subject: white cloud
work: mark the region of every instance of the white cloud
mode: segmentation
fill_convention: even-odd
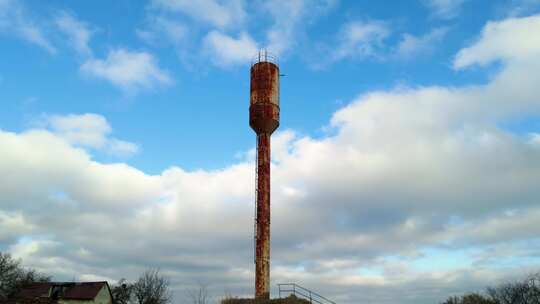
[[[267,32],[267,43],[265,47],[267,50],[276,56],[281,56],[292,47],[294,47],[297,43],[299,33],[311,22],[320,15],[325,13],[334,7],[337,1],[333,0],[271,0],[269,1],[264,1],[263,8],[273,19],[273,24]]]
[[[5,212],[0,209],[0,244],[7,242],[12,241],[22,235],[26,234],[31,233],[33,227],[31,223],[27,222],[23,215],[19,212]]]
[[[129,91],[135,91],[139,89],[146,89],[151,88],[157,85],[167,85],[173,82],[167,71],[161,69],[152,55],[146,52],[137,52],[119,48],[110,51],[105,59],[96,59],[92,58],[87,60],[81,67],[81,71],[87,74],[95,77],[102,78],[123,89]]]
[[[164,39],[168,42],[170,42],[175,45],[177,45],[183,42],[187,36],[188,32],[188,28],[183,24],[172,19],[162,16],[150,16],[148,23],[148,28],[144,29],[140,29],[136,30],[137,35],[145,42],[151,44],[158,44]]]
[[[181,12],[189,16],[198,21],[200,21],[221,29],[241,25],[246,15],[244,8],[244,0],[238,0],[221,1],[211,0],[201,0],[197,1],[187,0],[153,0],[152,4],[157,7],[175,12]]]
[[[66,12],[61,12],[55,20],[56,26],[65,34],[69,37],[71,43],[76,51],[80,54],[84,56],[91,56],[92,52],[88,44],[92,34],[92,31],[89,29],[87,24],[77,19],[72,15]]]
[[[111,139],[109,142],[108,152],[111,154],[118,156],[129,156],[135,154],[139,151],[139,146],[136,144],[129,142],[116,139]]]
[[[15,35],[28,42],[36,45],[44,49],[51,54],[56,54],[56,49],[52,44],[45,36],[41,27],[39,27],[27,12],[26,9],[21,2],[13,0],[0,0],[0,33],[3,33],[7,35]]]
[[[49,129],[58,136],[66,140],[71,144],[77,146],[91,148],[97,150],[101,150],[116,156],[129,156],[137,153],[139,148],[136,144],[116,139],[109,136],[112,131],[111,127],[107,121],[102,115],[88,113],[79,115],[74,114],[64,115],[51,115],[45,116],[44,126]]]
[[[319,56],[316,63],[312,63],[314,68],[322,68],[334,62],[347,59],[364,59],[368,58],[381,60],[392,59],[408,59],[421,54],[427,54],[433,51],[438,43],[442,40],[448,31],[448,27],[441,27],[435,28],[421,36],[415,36],[408,33],[403,34],[400,41],[394,47],[390,47],[387,42],[392,32],[389,23],[379,20],[372,20],[368,21],[352,21],[344,24],[341,28],[337,36],[337,40],[332,46],[328,45],[322,49],[326,56]]]
[[[456,17],[459,13],[461,7],[466,0],[423,0],[426,6],[427,6],[432,10],[432,14],[436,17],[444,19],[450,19]]]
[[[94,148],[102,148],[105,144],[107,140],[107,136],[112,130],[112,129],[104,117],[96,114],[85,114],[79,115],[72,114],[64,116],[56,115],[46,116],[46,122],[53,132],[66,139],[72,144],[77,145],[86,146]]]
[[[251,59],[253,59],[258,50],[257,44],[247,33],[243,32],[236,38],[227,35],[217,31],[210,31],[204,39],[204,46],[214,64],[224,67],[239,64],[244,64],[249,63]]]
[[[537,11],[540,6],[540,0],[512,0],[507,3],[504,9],[508,16],[512,17],[521,16],[526,16]]]
[[[365,22],[361,21],[354,21],[344,25],[339,35],[340,41],[333,54],[333,60],[338,60],[350,57],[359,57],[378,56],[377,50],[381,48],[385,39],[389,36],[390,30],[386,24],[380,21],[369,21]]]
[[[422,36],[414,36],[410,34],[403,34],[402,38],[397,47],[396,55],[403,58],[411,58],[411,57],[419,54],[431,52],[441,41],[444,37],[448,31],[448,28],[435,28],[426,34]]]
[[[456,87],[433,86],[370,92],[360,96],[334,114],[330,123],[334,135],[318,138],[296,135],[290,131],[275,134],[275,161],[272,166],[272,277],[275,282],[298,281],[340,303],[437,303],[454,292],[476,290],[516,275],[522,266],[508,266],[494,250],[502,247],[527,261],[537,258],[539,199],[540,155],[529,139],[500,128],[500,122],[518,117],[540,114],[539,94],[540,58],[522,50],[504,60],[501,70],[485,84]],[[19,237],[9,236],[6,247],[25,259],[26,264],[66,279],[83,274],[116,279],[121,275],[133,280],[146,267],[166,269],[176,288],[184,288],[203,278],[219,297],[225,288],[233,294],[251,293],[253,275],[252,248],[254,165],[249,159],[218,170],[187,171],[173,166],[158,174],[147,174],[126,164],[103,164],[91,159],[88,153],[71,145],[60,133],[43,129],[19,133],[0,131],[0,171],[9,177],[0,182],[0,211],[21,218],[10,224],[17,227],[22,219],[34,227],[29,231],[21,231]],[[422,268],[415,262],[424,261],[430,247],[461,259],[459,265],[441,267],[435,262]],[[496,29],[468,48],[474,49],[507,32],[504,28],[492,25]],[[515,27],[517,43],[523,31],[538,32],[535,24],[533,28]],[[504,54],[507,46],[496,44],[493,53]],[[102,123],[92,123],[93,128],[105,129]],[[531,269],[540,265],[526,262]]]
[[[530,137],[529,142],[540,147],[540,134],[538,133],[533,133],[529,134],[529,139]]]
[[[460,50],[454,61],[454,68],[458,69],[462,69],[475,64],[482,66],[497,60],[528,60],[532,57],[540,55],[540,37],[534,29],[540,29],[540,17],[539,15],[522,18],[513,18],[498,22],[489,22],[484,28],[478,41],[471,46]]]
[[[116,283],[118,280],[113,279],[109,277],[106,277],[93,274],[82,274],[78,277],[78,281],[85,282],[90,282],[107,281],[109,285],[116,284]]]
[[[191,47],[185,38],[186,34],[185,26],[178,22],[175,15],[169,12],[178,12],[187,15],[204,24],[209,28],[203,39],[203,48],[214,54],[223,54],[226,62],[217,65],[226,66],[246,62],[256,55],[257,51],[254,46],[265,48],[272,56],[281,57],[297,44],[304,31],[316,18],[325,13],[335,6],[336,0],[276,0],[257,2],[247,2],[240,0],[218,1],[214,0],[196,1],[174,0],[154,0],[151,5],[153,9],[149,11],[149,27],[137,31],[138,36],[146,42],[153,44],[165,40],[174,43],[181,58],[182,59],[190,58],[185,61],[194,61],[190,54],[197,50],[187,50]],[[265,29],[265,41],[255,41],[250,35],[245,25],[248,18],[262,24],[270,22],[270,26]],[[245,51],[237,50],[236,45],[242,45],[248,47]],[[228,45],[223,48],[214,44],[221,41]],[[194,24],[192,33],[196,33],[200,24]],[[246,8],[249,3],[252,9],[247,15]],[[229,29],[237,30],[231,33]],[[172,36],[171,29],[175,29]],[[177,40],[183,41],[180,45]],[[246,54],[249,50],[250,54]]]

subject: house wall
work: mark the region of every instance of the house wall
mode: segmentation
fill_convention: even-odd
[[[93,300],[84,300],[66,299],[62,299],[58,300],[59,304],[112,304],[112,299],[106,285],[104,285]]]

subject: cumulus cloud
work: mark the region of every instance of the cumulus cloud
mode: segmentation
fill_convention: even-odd
[[[106,135],[111,132],[111,127],[103,116],[94,114],[88,114],[78,115],[70,114],[72,115],[63,116],[53,115],[46,118],[48,124],[53,131],[69,141],[71,143],[77,145],[87,146],[95,148],[100,148],[104,146],[106,141]]]
[[[153,0],[152,2],[153,6],[163,9],[175,12],[180,12],[189,16],[198,21],[203,22],[218,28],[224,28],[236,26],[242,23],[246,15],[244,8],[244,1],[242,0],[219,1],[213,0],[202,0],[198,1],[184,0]]]
[[[424,4],[432,11],[433,16],[444,19],[451,19],[455,17],[459,14],[461,7],[466,0],[424,0]]]
[[[244,64],[249,63],[251,59],[253,59],[258,50],[257,44],[247,33],[243,32],[236,38],[227,35],[217,31],[213,31],[208,33],[204,40],[205,48],[214,64],[224,67],[239,64]]]
[[[191,47],[185,38],[187,30],[174,13],[178,13],[189,16],[199,22],[194,24],[195,32],[202,27],[206,33],[203,38],[203,50],[222,61],[216,62],[218,66],[224,67],[247,62],[256,55],[259,47],[263,48],[273,55],[279,57],[283,56],[298,43],[299,38],[305,30],[316,18],[325,13],[335,6],[336,0],[275,0],[252,3],[241,0],[223,1],[210,0],[200,1],[168,0],[153,0],[149,11],[147,28],[137,30],[138,36],[146,42],[153,44],[163,40],[174,43],[182,60],[189,57],[196,50],[187,50]],[[256,19],[262,24],[269,22],[270,26],[264,29],[264,39],[255,42],[245,26],[247,18]],[[249,16],[245,10],[248,5],[252,5],[252,10]],[[210,58],[215,65],[216,58]],[[217,43],[225,43],[223,47]],[[191,57],[189,61],[195,60]],[[235,28],[235,32],[230,31]],[[177,41],[182,41],[181,45]]]
[[[396,54],[398,57],[407,58],[424,53],[428,53],[432,51],[435,47],[444,37],[448,31],[448,28],[436,28],[422,36],[415,36],[407,33],[402,35],[402,38],[397,47]]]
[[[0,209],[0,249],[3,244],[11,244],[18,238],[22,235],[28,234],[32,232],[32,224],[26,221],[25,217],[19,212],[7,212]]]
[[[64,115],[49,115],[45,116],[44,126],[52,131],[53,133],[69,142],[71,144],[76,146],[85,147],[105,151],[111,154],[119,156],[128,156],[137,153],[139,148],[136,144],[109,137],[112,129],[105,117],[100,115],[87,113],[79,115],[74,114]]]
[[[392,59],[409,59],[422,54],[428,54],[434,51],[435,47],[445,36],[449,29],[446,27],[438,27],[431,30],[423,35],[417,36],[407,33],[402,34],[401,38],[395,46],[390,46],[387,41],[393,33],[388,22],[377,20],[360,21],[356,20],[343,24],[337,35],[337,39],[332,46],[326,46],[323,50],[326,54],[313,65],[314,68],[321,68],[329,64],[342,60],[353,59],[360,60],[369,58],[381,60]]]
[[[76,19],[76,17],[66,12],[62,12],[56,17],[55,22],[60,31],[67,35],[72,45],[76,51],[80,54],[84,56],[91,56],[92,52],[88,44],[92,34],[92,32],[87,24],[81,21]]]
[[[478,65],[482,66],[497,60],[511,60],[515,61],[528,60],[532,57],[540,55],[540,37],[532,29],[536,29],[540,27],[540,16],[536,15],[523,18],[513,18],[498,22],[490,22],[485,26],[477,43],[472,45],[459,51],[454,61],[454,68],[461,69],[474,65]]]
[[[291,131],[275,134],[276,157],[272,165],[272,283],[295,281],[307,286],[340,303],[435,303],[457,291],[471,291],[516,275],[523,265],[500,267],[493,251],[504,245],[505,252],[518,252],[530,267],[540,267],[534,245],[523,251],[523,242],[537,245],[539,232],[535,220],[539,212],[540,153],[529,139],[499,127],[501,122],[523,116],[540,114],[539,94],[540,60],[525,50],[504,58],[502,69],[487,84],[458,87],[437,86],[404,88],[364,93],[333,114],[329,127],[335,129],[334,135],[318,138],[298,135]],[[19,133],[0,131],[0,171],[9,177],[0,184],[0,210],[3,215],[20,217],[7,225],[18,226],[23,221],[33,226],[31,230],[18,232],[19,237],[8,236],[6,248],[26,260],[29,265],[67,280],[76,275],[116,278],[120,275],[133,280],[145,267],[165,268],[181,298],[181,290],[203,279],[219,297],[224,289],[234,294],[251,294],[253,274],[252,249],[254,163],[248,159],[221,169],[187,171],[178,167],[170,167],[159,174],[151,175],[121,163],[105,164],[97,162],[55,130],[31,130]],[[507,34],[502,22],[485,25],[495,29],[462,51],[474,49]],[[439,251],[463,263],[443,266],[430,251]],[[505,57],[507,45],[495,44],[494,54]],[[516,31],[539,32],[535,22],[528,27],[515,27]],[[513,35],[519,43],[522,32]]]
[[[13,0],[0,0],[0,33],[8,35],[14,35],[30,43],[40,47],[52,54],[56,53],[56,49],[46,37],[41,27],[37,25],[24,6],[21,2]]]
[[[110,50],[105,59],[98,59],[92,58],[87,60],[80,68],[83,73],[106,80],[116,86],[128,91],[135,91],[141,89],[146,89],[154,87],[158,85],[167,85],[172,83],[172,79],[167,71],[161,69],[152,55],[146,52],[131,51],[123,48]]]

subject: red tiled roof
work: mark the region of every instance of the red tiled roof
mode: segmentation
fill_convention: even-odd
[[[58,300],[49,298],[47,297],[37,297],[35,298],[28,298],[10,299],[2,303],[3,304],[58,304]]]
[[[70,299],[91,300],[95,298],[99,292],[108,282],[103,281],[101,282],[83,282],[79,283],[69,282],[57,282],[37,283],[33,283],[22,288],[20,292],[17,293],[13,299],[18,303],[31,302],[40,298],[50,299],[54,298],[65,299]]]
[[[48,297],[50,288],[54,285],[54,283],[46,282],[42,283],[33,283],[28,285],[23,288],[17,293],[15,297],[18,298],[24,298],[24,299],[40,297]]]
[[[68,287],[60,298],[69,299],[94,299],[105,284],[108,284],[105,282],[86,282],[82,283],[75,283],[75,285]]]

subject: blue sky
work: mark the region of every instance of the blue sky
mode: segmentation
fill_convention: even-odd
[[[540,2],[536,0],[437,0],[379,1],[299,0],[247,1],[243,0],[63,1],[0,0],[0,170],[3,180],[0,187],[0,250],[12,252],[31,266],[61,278],[120,280],[119,273],[131,280],[147,267],[159,267],[171,278],[177,299],[182,299],[185,289],[204,281],[217,299],[226,290],[243,296],[252,292],[253,150],[256,138],[248,125],[249,64],[262,47],[279,57],[281,80],[281,126],[273,138],[273,225],[272,282],[297,281],[343,303],[438,302],[453,293],[475,290],[539,269],[538,238],[540,151],[539,54]],[[400,299],[402,289],[419,290],[409,299]]]
[[[2,47],[5,58],[2,62],[2,93],[7,105],[1,113],[2,128],[13,130],[25,130],[43,114],[100,113],[114,128],[114,136],[123,138],[140,146],[142,152],[123,160],[148,172],[157,173],[173,163],[189,169],[216,169],[235,161],[235,155],[253,146],[253,135],[246,126],[248,91],[248,59],[221,68],[214,62],[218,57],[213,53],[201,55],[205,36],[213,27],[212,23],[178,12],[169,12],[153,3],[120,1],[110,4],[91,4],[54,1],[50,3],[24,3],[23,14],[38,26],[43,26],[42,32],[54,51],[38,46],[4,30]],[[294,28],[295,32],[280,55],[281,70],[288,76],[282,80],[282,129],[288,128],[313,136],[324,136],[321,127],[327,124],[333,112],[357,96],[371,90],[391,88],[397,86],[455,85],[485,82],[489,75],[485,70],[456,71],[451,68],[452,58],[459,49],[475,38],[487,20],[500,19],[514,6],[506,1],[470,1],[441,12],[424,1],[408,1],[375,4],[364,1],[341,3],[329,1],[318,5],[314,12],[303,12]],[[157,67],[168,74],[171,82],[147,89],[137,85],[126,89],[116,86],[109,81],[86,75],[80,67],[89,58],[77,52],[64,33],[53,24],[60,15],[66,15],[84,25],[89,35],[86,46],[95,58],[103,59],[109,52],[119,49],[149,54],[153,57]],[[356,54],[333,63],[326,63],[339,33],[349,22],[380,23],[386,32],[384,40],[368,55]],[[272,25],[272,18],[256,12],[262,3],[248,2],[244,6],[250,15],[230,22],[223,32],[234,37],[244,31],[263,47],[267,28]],[[142,32],[164,31],[156,20],[165,20],[180,29],[180,42],[158,32],[151,43],[140,37]],[[414,39],[428,36],[434,30],[441,30],[440,35],[414,46],[411,54],[399,54],[399,46],[408,34]],[[112,161],[109,156],[96,153],[97,160]]]

